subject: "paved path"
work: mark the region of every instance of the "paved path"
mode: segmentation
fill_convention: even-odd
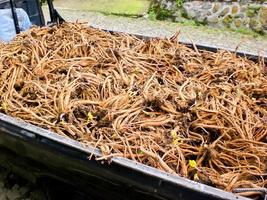
[[[244,34],[225,30],[221,30],[199,26],[184,26],[176,23],[157,21],[151,21],[147,19],[143,18],[131,18],[116,16],[105,15],[100,13],[59,8],[58,10],[61,15],[68,21],[74,21],[78,20],[84,22],[88,22],[92,26],[98,28],[116,31],[120,31],[132,34],[143,35],[153,37],[169,37],[173,35],[178,30],[180,30],[180,41],[185,42],[189,42],[193,41],[197,44],[212,46],[219,48],[227,49],[231,50],[235,50],[238,45],[238,51],[259,55],[257,54],[263,55],[267,57],[267,36],[258,36],[256,37],[252,35]],[[47,16],[47,9],[44,9],[45,16]]]

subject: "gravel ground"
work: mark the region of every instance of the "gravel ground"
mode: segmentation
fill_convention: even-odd
[[[57,200],[61,199],[65,200],[97,200],[90,195],[83,194],[76,190],[71,186],[65,184],[51,179],[44,182],[38,184],[34,184],[12,173],[7,170],[0,167],[0,200]]]
[[[31,184],[27,181],[13,174],[11,174],[6,170],[2,168],[0,168],[0,200],[46,200],[46,197],[43,191],[37,186]]]
[[[169,37],[175,34],[179,29],[180,33],[180,42],[190,42],[192,41],[197,44],[204,45],[213,46],[217,48],[229,49],[234,51],[238,47],[238,51],[242,51],[248,53],[265,56],[267,57],[267,36],[258,36],[246,34],[225,30],[219,30],[214,28],[210,28],[202,26],[186,26],[175,23],[158,21],[151,21],[147,19],[143,18],[131,18],[116,16],[105,15],[100,13],[85,11],[81,11],[62,8],[56,8],[66,21],[71,21],[73,22],[77,20],[81,22],[89,22],[89,25],[98,28],[115,31],[124,32],[132,34],[142,35],[152,37]],[[44,13],[46,17],[48,12],[46,7],[44,7]]]

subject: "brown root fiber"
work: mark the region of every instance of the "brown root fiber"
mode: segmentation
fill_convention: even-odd
[[[122,156],[197,181],[230,191],[236,188],[249,187],[267,187],[267,77],[264,62],[256,63],[245,58],[241,58],[232,53],[225,51],[214,53],[206,51],[196,51],[179,43],[176,37],[169,39],[153,39],[144,41],[132,36],[118,33],[114,34],[76,24],[66,23],[57,27],[33,28],[28,32],[21,34],[10,44],[0,44],[0,112],[22,119],[28,122],[101,149],[103,157],[98,159],[108,159],[114,156]]]

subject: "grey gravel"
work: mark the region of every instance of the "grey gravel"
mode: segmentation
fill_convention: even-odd
[[[56,8],[66,21],[70,21],[73,22],[77,21],[84,22],[88,22],[92,26],[96,28],[129,33],[130,34],[142,35],[152,37],[170,37],[174,35],[177,31],[181,31],[179,36],[181,42],[194,42],[195,44],[213,46],[217,48],[221,48],[231,50],[233,51],[237,49],[243,52],[267,57],[267,36],[258,36],[240,33],[226,30],[222,30],[200,26],[185,26],[177,23],[158,21],[151,21],[147,19],[143,18],[130,18],[118,16],[112,16],[94,12],[73,10],[70,9]],[[48,12],[46,7],[44,7],[44,13],[47,20],[48,16]]]
[[[45,200],[45,194],[38,187],[31,184],[27,181],[22,179],[23,178],[18,177],[13,174],[10,174],[7,170],[0,167],[0,200]]]

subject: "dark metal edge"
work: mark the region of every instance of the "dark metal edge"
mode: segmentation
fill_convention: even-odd
[[[248,198],[242,197],[229,192],[224,191],[207,185],[195,182],[185,178],[179,177],[181,176],[171,174],[143,164],[125,158],[119,157],[115,157],[110,160],[119,165],[123,166],[132,170],[140,172],[144,174],[158,178],[159,180],[163,180],[169,182],[178,186],[178,185],[188,189],[200,192],[215,198],[219,198],[229,200],[237,199],[242,200],[248,200]],[[90,146],[85,147],[80,143],[74,140],[59,135],[55,133],[20,120],[21,119],[16,119],[7,115],[0,113],[0,120],[6,124],[18,127],[22,131],[18,134],[31,137],[33,135],[40,136],[63,145],[67,146],[89,155],[93,155],[96,157],[101,157],[101,153],[99,149],[96,149]],[[0,127],[0,130],[4,128]]]

